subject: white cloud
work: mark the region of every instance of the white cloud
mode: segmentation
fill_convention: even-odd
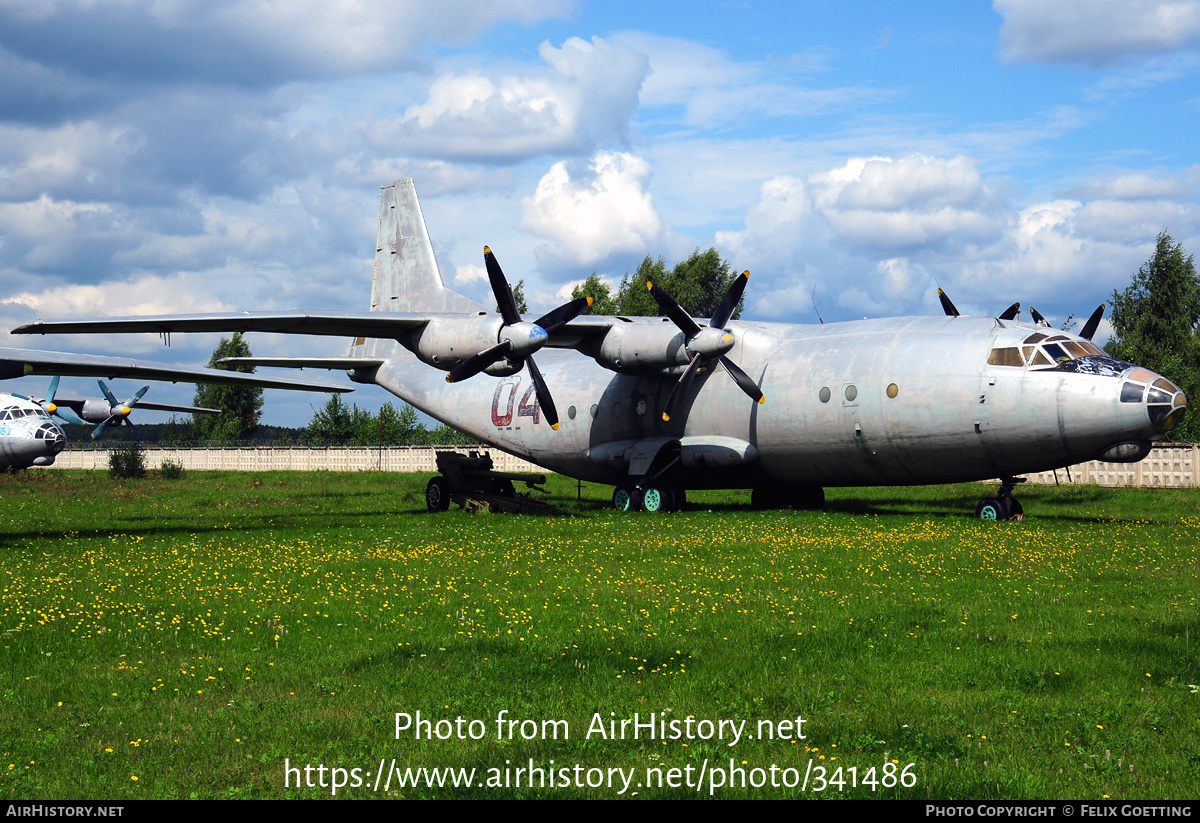
[[[960,156],[948,160],[912,154],[899,160],[883,157],[852,159],[840,168],[810,178],[809,185],[813,192],[814,206],[838,233],[864,245],[884,249],[960,245],[986,240],[1002,228],[1002,218],[998,213],[996,196],[984,185],[972,159]]]
[[[1069,197],[1080,199],[1103,199],[1120,200],[1153,199],[1167,198],[1172,199],[1187,199],[1195,194],[1197,179],[1200,175],[1200,167],[1194,166],[1182,176],[1158,175],[1136,172],[1123,174],[1111,179],[1095,181],[1069,189],[1066,193]]]
[[[1142,57],[1194,46],[1200,41],[1200,3],[1194,0],[1040,0],[994,0],[994,7],[1005,19],[1000,33],[1006,59],[1051,63],[1056,62],[1077,63],[1092,67],[1108,66],[1129,58]]]
[[[826,89],[810,87],[802,79],[823,65],[819,57],[801,55],[758,61],[734,61],[718,49],[690,40],[629,30],[614,36],[615,40],[649,56],[651,72],[643,87],[642,103],[649,107],[684,106],[683,123],[704,128],[743,120],[748,116],[805,116],[824,112],[833,107],[883,97],[885,93],[867,86],[845,86]]]
[[[397,121],[377,124],[371,131],[374,144],[448,158],[509,162],[548,153],[583,154],[628,141],[628,123],[638,104],[639,89],[647,71],[646,57],[628,48],[596,37],[589,41],[571,37],[558,49],[545,42],[538,49],[545,66],[524,68],[519,72],[495,76],[483,71],[442,75],[433,82],[425,102],[409,106]]]
[[[27,292],[11,295],[10,301],[27,307],[43,318],[91,318],[109,316],[177,314],[235,310],[236,307],[224,304],[200,287],[193,275],[177,274],[165,277],[150,275],[93,286],[75,285],[57,287],[38,292]]]
[[[716,243],[732,260],[737,267],[749,266],[753,272],[759,269],[775,272],[792,267],[808,248],[828,244],[828,232],[824,230],[824,224],[815,214],[811,198],[803,181],[787,175],[773,178],[762,184],[759,201],[748,210],[745,219],[746,228],[741,231],[718,231],[715,236]]]
[[[418,52],[432,43],[465,44],[499,22],[526,24],[570,14],[576,6],[572,0],[443,0],[437,4],[413,0],[77,0],[0,0],[0,21],[6,16],[16,50],[50,64],[85,65],[96,53],[112,55],[107,68],[111,75],[136,74],[138,68],[154,62],[165,75],[208,76],[259,83],[265,75],[274,79],[330,76],[411,67]],[[86,43],[93,55],[79,54],[75,42]],[[56,54],[51,44],[55,34],[62,45]]]
[[[552,271],[567,267],[583,268],[597,265],[611,258],[642,256],[662,242],[668,229],[656,211],[647,188],[651,170],[646,160],[622,152],[598,152],[588,165],[587,172],[573,176],[566,162],[555,163],[541,179],[533,196],[522,200],[523,213],[520,228],[552,241],[534,249],[541,269]]]
[[[801,179],[784,175],[763,183],[759,200],[746,211],[744,231],[716,233],[717,246],[737,267],[747,266],[756,274],[747,300],[753,317],[786,319],[811,318],[810,294],[816,285],[818,302],[830,313],[823,295],[833,294],[833,304],[852,316],[930,311],[930,284],[934,279],[948,290],[961,310],[978,315],[999,310],[1015,300],[1036,301],[1045,313],[1057,304],[1081,311],[1074,303],[1081,289],[1100,299],[1114,288],[1121,288],[1153,249],[1153,238],[1166,227],[1188,248],[1200,241],[1200,212],[1194,207],[1193,169],[1173,174],[1120,173],[1090,183],[1091,199],[1061,198],[1017,206],[980,175],[970,157],[936,158],[916,155],[901,159],[857,158]]]
[[[486,269],[482,266],[471,264],[464,264],[458,266],[455,271],[454,279],[456,284],[459,284],[484,281],[488,280]]]

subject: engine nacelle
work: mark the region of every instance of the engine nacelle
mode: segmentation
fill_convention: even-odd
[[[474,316],[458,318],[435,319],[400,340],[401,344],[411,351],[422,361],[437,368],[448,371],[459,363],[497,344],[504,320],[498,315],[482,312]]]
[[[85,400],[80,411],[79,416],[88,423],[99,424],[107,420],[117,411],[122,407],[112,407],[106,399],[95,398]]]
[[[586,353],[607,369],[624,374],[645,374],[674,369],[689,364],[692,354],[685,346],[685,335],[666,317],[648,322],[622,321],[612,326],[601,340],[586,348]]]

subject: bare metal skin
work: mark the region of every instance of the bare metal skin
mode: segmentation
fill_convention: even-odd
[[[383,188],[370,313],[366,314],[301,312],[204,315],[32,324],[16,332],[273,331],[355,337],[345,358],[248,358],[257,365],[346,369],[353,381],[378,384],[442,422],[554,471],[585,480],[646,489],[658,482],[685,488],[746,488],[778,490],[880,484],[931,484],[1018,476],[1092,459],[1134,462],[1187,411],[1184,395],[1158,374],[1106,357],[1084,337],[1006,318],[904,317],[816,325],[726,321],[716,328],[685,318],[575,317],[546,335],[522,318],[503,318],[443,286],[411,179]],[[483,353],[492,366],[449,384],[445,373]],[[523,365],[535,353],[548,393],[540,391]],[[678,383],[680,395],[668,420],[663,412]],[[559,429],[548,426],[547,407],[557,409]],[[691,363],[694,376],[681,381]]]

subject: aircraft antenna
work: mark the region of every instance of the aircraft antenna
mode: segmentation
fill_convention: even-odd
[[[814,286],[810,298],[813,305],[814,311],[817,315],[820,322],[823,326],[824,322],[820,314],[817,305],[815,301],[815,296],[816,286]]]

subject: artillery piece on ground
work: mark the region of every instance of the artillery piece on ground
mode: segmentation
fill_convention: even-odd
[[[476,512],[486,507],[493,511],[516,513],[550,513],[558,511],[542,500],[532,496],[532,492],[546,493],[542,487],[548,478],[543,474],[496,471],[490,454],[472,451],[466,455],[450,451],[438,451],[436,455],[437,468],[441,475],[432,478],[427,485],[425,498],[428,511],[432,513],[447,510],[452,502]],[[515,482],[523,482],[530,492],[516,493]]]

